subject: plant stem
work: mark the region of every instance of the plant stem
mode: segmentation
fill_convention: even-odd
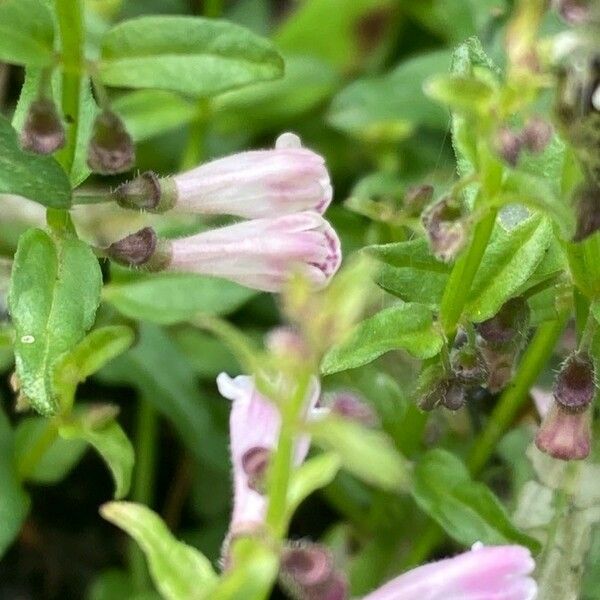
[[[83,69],[84,41],[83,13],[81,0],[55,0],[56,11],[61,39],[63,76],[62,83],[62,110],[67,123],[65,148],[58,155],[59,161],[69,174],[74,161],[79,123],[79,114],[81,83],[81,76]]]
[[[540,372],[551,356],[557,341],[565,326],[568,316],[564,313],[559,319],[541,324],[533,337],[522,358],[517,372],[511,385],[504,391],[494,409],[486,426],[472,448],[467,464],[472,474],[479,473],[493,452],[495,445],[513,421],[521,407],[528,397],[529,390],[538,378]]]
[[[268,494],[269,500],[266,519],[266,523],[271,528],[273,535],[280,540],[286,533],[287,496],[293,461],[294,445],[294,440],[297,434],[298,424],[298,418],[304,404],[311,377],[307,374],[302,374],[298,378],[296,387],[292,396],[280,404],[281,416],[281,424],[278,443],[270,470],[268,485]]]
[[[20,456],[16,466],[17,476],[21,482],[31,475],[46,452],[54,442],[58,435],[58,422],[54,419],[47,419],[44,424],[45,429],[35,442],[28,446],[27,451]]]
[[[132,500],[150,507],[153,503],[158,425],[158,416],[154,407],[143,397],[138,400],[138,407],[135,438],[136,462],[132,494]],[[131,574],[134,585],[137,590],[144,590],[150,587],[150,581],[143,553],[132,540],[129,547],[129,561]]]
[[[187,141],[180,162],[180,170],[182,171],[190,169],[197,166],[203,159],[205,153],[204,142],[210,109],[208,101],[202,99],[198,102],[197,113],[193,121],[189,124]]]
[[[492,208],[482,220],[477,223],[470,246],[457,260],[452,270],[440,304],[440,321],[444,331],[449,339],[453,338],[461,315],[467,300],[474,279],[484,254],[494,226],[498,209]]]

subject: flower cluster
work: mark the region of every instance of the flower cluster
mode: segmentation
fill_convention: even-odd
[[[302,147],[296,134],[284,133],[278,139],[274,149],[245,152],[219,159],[173,177],[159,178],[153,173],[145,173],[119,187],[113,195],[122,207],[159,212],[169,210],[210,215],[232,215],[249,220],[175,240],[162,240],[148,227],[110,245],[107,255],[123,264],[154,270],[184,271],[225,278],[255,289],[273,292],[280,291],[294,269],[302,273],[318,288],[324,287],[339,267],[341,260],[340,242],[335,231],[322,216],[332,199],[330,178],[323,159],[312,151]]]
[[[454,557],[418,567],[392,580],[366,596],[363,600],[479,600],[487,599],[506,600],[533,600],[538,592],[535,581],[530,577],[535,565],[528,550],[519,546],[483,547],[477,543],[470,551]],[[224,552],[225,556],[224,565],[228,566],[227,547],[232,538],[242,535],[254,535],[263,533],[267,504],[264,485],[264,479],[271,454],[277,446],[280,426],[280,416],[276,405],[257,390],[252,377],[240,376],[233,379],[223,373],[216,379],[221,395],[233,401],[230,419],[230,438],[234,487],[233,512]],[[333,557],[324,545],[301,541],[284,543],[281,551],[280,564],[280,579],[283,586],[302,600],[346,600],[349,596],[348,584],[342,571],[336,567]],[[314,379],[305,400],[304,413],[306,420],[325,408],[317,408],[320,387]],[[306,435],[295,440],[294,464],[299,467],[309,451],[310,440]],[[358,400],[344,392],[342,402],[346,410],[351,403],[351,415],[356,414]],[[337,403],[335,399],[329,402],[332,411]]]

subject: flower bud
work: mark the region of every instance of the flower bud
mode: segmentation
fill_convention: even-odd
[[[300,361],[305,362],[311,359],[311,351],[300,332],[289,326],[280,326],[269,331],[266,337],[265,344],[269,351],[278,357],[283,359]]]
[[[521,137],[506,126],[498,128],[494,137],[493,144],[497,153],[506,163],[512,167],[516,166],[521,151],[522,143]]]
[[[460,409],[465,405],[467,397],[466,396],[466,388],[456,379],[450,380],[444,397],[442,401],[443,406],[449,410],[456,411]]]
[[[121,207],[129,209],[139,209],[161,214],[172,207],[174,203],[174,193],[170,184],[170,178],[160,179],[153,171],[148,171],[139,175],[134,179],[120,185],[111,195]]]
[[[476,348],[471,347],[468,343],[464,343],[462,346],[453,348],[451,352],[450,359],[452,370],[458,382],[466,386],[476,386],[481,385],[486,382],[488,374],[485,360],[480,351]]]
[[[488,372],[486,387],[490,393],[494,394],[499,392],[505,388],[511,380],[513,376],[516,359],[518,355],[518,351],[516,347],[509,345],[505,348],[494,346],[484,341],[480,344],[479,349],[486,363],[487,374]]]
[[[27,113],[24,126],[21,132],[20,139],[21,147],[25,150],[41,154],[50,154],[64,146],[65,140],[65,133],[61,120],[54,103],[48,99],[42,98],[32,102]]]
[[[574,352],[565,360],[556,378],[553,391],[556,402],[560,404],[563,409],[573,412],[580,412],[589,406],[592,402],[596,393],[595,374],[593,362],[586,353]]]
[[[499,348],[515,342],[524,334],[528,324],[530,312],[529,307],[524,298],[520,297],[516,297],[507,301],[500,309],[496,315],[480,323],[476,324],[477,331],[483,340],[493,347]]]
[[[135,151],[132,139],[127,131],[123,122],[113,111],[105,110],[95,118],[92,136],[88,148],[88,166],[96,173],[107,175],[119,173],[128,170],[133,166],[135,159]]]
[[[533,153],[541,153],[551,141],[553,134],[553,129],[551,124],[547,121],[539,116],[532,116],[527,122],[521,134],[521,138],[526,148]]]
[[[461,210],[453,204],[450,197],[446,197],[427,208],[423,214],[422,221],[426,231],[433,254],[441,261],[448,262],[454,259],[466,243],[467,238]]]
[[[571,25],[577,25],[585,23],[590,18],[591,14],[590,0],[554,0],[553,3],[557,11],[564,21]]]
[[[417,386],[416,399],[417,406],[422,410],[427,411],[431,411],[443,403],[449,386],[449,382],[446,374],[441,364],[435,363],[423,367],[420,373]]]
[[[327,395],[325,406],[329,407],[332,413],[346,419],[368,426],[375,426],[378,422],[377,414],[374,409],[356,394],[349,391],[339,391]]]
[[[280,566],[280,578],[283,586],[289,590],[293,596],[301,600],[346,600],[348,593],[347,585],[342,573],[336,570],[331,552],[324,545],[300,543],[289,546],[283,550]]]
[[[404,209],[411,215],[420,215],[425,206],[431,202],[433,196],[434,190],[433,186],[428,184],[422,184],[409,187],[404,196]]]
[[[163,269],[170,261],[170,250],[168,242],[158,239],[156,232],[150,227],[145,227],[134,233],[129,235],[122,239],[111,244],[106,251],[108,257],[118,263],[128,267],[142,267],[146,270],[154,271]]]
[[[577,221],[576,232],[573,239],[574,243],[582,241],[600,229],[600,187],[590,182],[589,182],[576,190],[574,197],[574,201],[576,206],[576,213]]]
[[[592,412],[589,406],[581,412],[575,412],[565,409],[555,401],[545,417],[536,435],[535,443],[539,450],[557,459],[566,460],[583,460],[590,454],[591,440],[591,422]]]

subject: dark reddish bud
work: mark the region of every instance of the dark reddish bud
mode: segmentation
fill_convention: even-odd
[[[127,131],[123,122],[116,114],[108,110],[104,110],[94,121],[93,131],[88,150],[88,165],[94,172],[107,175],[119,173],[128,170],[134,165],[135,157],[135,151],[132,139]]]
[[[495,316],[476,325],[477,332],[486,342],[495,347],[501,347],[514,342],[524,335],[529,321],[530,311],[527,303],[523,297],[516,297],[506,302]]]
[[[589,406],[592,402],[596,393],[595,374],[593,362],[587,354],[579,352],[574,352],[565,360],[556,378],[553,391],[556,402],[560,404],[563,409],[574,412],[580,412]]]
[[[283,585],[291,592],[293,596],[302,600],[345,600],[348,596],[347,584],[342,573],[336,570],[332,554],[326,547],[316,544],[297,544],[284,549],[281,559],[280,578]]]
[[[120,264],[130,267],[143,267],[147,270],[160,270],[166,266],[170,259],[169,243],[159,239],[154,230],[150,227],[146,227],[112,244],[107,248],[106,253],[111,259]]]
[[[514,168],[517,164],[523,143],[520,136],[509,128],[505,126],[498,128],[494,137],[494,147],[498,155],[508,164]]]
[[[406,191],[404,198],[404,206],[407,212],[412,215],[419,215],[423,210],[431,201],[433,197],[434,190],[433,186],[426,184],[410,186]]]
[[[590,407],[580,412],[574,412],[564,409],[559,403],[554,403],[545,417],[536,435],[535,443],[539,450],[555,458],[563,460],[583,460],[590,454],[591,440],[591,411]]]
[[[538,116],[532,116],[527,122],[523,130],[521,135],[523,143],[528,150],[534,153],[539,153],[543,151],[551,141],[553,134],[553,129],[551,124],[544,119]]]
[[[554,0],[554,4],[558,13],[564,20],[566,22],[572,25],[578,25],[587,22],[591,15],[590,0]]]
[[[331,410],[331,412],[344,418],[369,426],[373,426],[377,425],[378,421],[377,415],[373,408],[355,394],[351,392],[337,392],[330,395],[328,404]]]
[[[65,140],[65,134],[63,126],[55,105],[51,100],[42,98],[32,102],[28,110],[24,126],[21,132],[20,139],[21,147],[25,150],[41,154],[50,154],[64,146]]]
[[[476,386],[484,384],[487,380],[488,375],[487,366],[484,358],[479,350],[471,347],[467,343],[459,348],[453,348],[450,359],[453,372],[457,380],[462,384],[468,386]]]
[[[581,187],[575,192],[574,199],[576,207],[577,224],[576,231],[573,241],[578,242],[582,241],[600,229],[600,188],[591,182]]]
[[[442,401],[443,406],[449,410],[456,411],[463,407],[466,402],[466,391],[464,386],[456,379],[452,379],[449,383],[444,397]]]
[[[172,208],[176,204],[177,194],[173,180],[170,178],[159,178],[153,171],[148,171],[139,175],[134,179],[124,183],[117,187],[111,196],[122,208],[144,210],[155,213],[163,213]]]
[[[271,455],[270,449],[263,447],[254,447],[245,452],[242,457],[242,467],[244,472],[247,476],[248,482],[248,487],[261,494],[265,492],[266,474],[268,468]]]
[[[440,260],[447,262],[455,258],[466,243],[466,229],[461,209],[454,204],[450,198],[446,197],[429,207],[423,214],[422,221],[428,237],[433,254]]]

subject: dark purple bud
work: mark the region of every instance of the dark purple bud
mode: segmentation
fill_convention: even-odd
[[[346,580],[343,574],[335,568],[333,557],[331,553],[326,547],[316,544],[303,544],[291,545],[284,549],[281,559],[280,578],[282,584],[292,595],[300,600],[346,600],[348,596],[348,588]]]
[[[130,267],[142,267],[146,270],[160,270],[164,268],[168,265],[170,258],[169,246],[168,242],[159,239],[155,231],[150,227],[146,227],[112,244],[107,248],[106,253],[108,257],[120,264]]]
[[[107,175],[120,173],[129,169],[134,165],[135,157],[135,150],[132,139],[127,131],[123,122],[116,114],[108,110],[104,110],[94,121],[92,136],[88,148],[88,165],[94,172]]]
[[[28,110],[24,126],[21,132],[20,139],[21,147],[25,150],[41,154],[49,154],[54,152],[65,145],[65,134],[62,122],[56,108],[55,104],[49,99],[38,99],[31,103]]]
[[[503,347],[516,341],[524,335],[528,325],[530,312],[529,307],[524,298],[520,297],[516,297],[511,299],[504,304],[496,315],[491,318],[476,325],[477,332],[486,342],[495,347]]]
[[[455,205],[449,197],[445,197],[426,209],[421,218],[428,237],[433,254],[440,260],[446,262],[454,259],[466,243],[466,229],[462,213],[459,207]]]
[[[600,229],[600,188],[591,182],[582,186],[575,192],[574,199],[577,221],[576,232],[573,241],[579,243]]]
[[[248,479],[248,487],[261,494],[265,492],[266,475],[271,455],[271,450],[264,447],[253,447],[244,453],[241,460],[243,470]]]
[[[540,116],[533,116],[526,123],[521,135],[523,143],[528,150],[534,153],[541,153],[551,141],[553,134],[553,128],[551,124]]]
[[[162,213],[172,208],[176,202],[176,190],[172,179],[168,178],[159,178],[153,171],[148,171],[139,175],[134,179],[120,185],[111,195],[121,207],[129,209],[137,209],[155,213]]]
[[[493,145],[498,155],[508,164],[513,167],[516,166],[521,151],[522,141],[520,136],[508,127],[504,126],[498,129],[494,137]]]
[[[374,426],[378,424],[378,418],[376,413],[372,407],[354,393],[345,391],[346,392],[337,392],[330,395],[329,403],[332,413],[353,421],[369,426]]]
[[[536,435],[535,443],[539,450],[557,459],[564,460],[583,460],[590,454],[591,440],[591,411],[590,407],[580,412],[574,412],[566,410],[558,403],[554,403],[545,417]]]
[[[586,353],[574,352],[565,360],[556,378],[553,391],[556,402],[560,404],[563,409],[574,412],[580,412],[589,406],[592,402],[596,394],[595,373],[593,363],[591,359]]]
[[[442,403],[444,407],[452,411],[457,411],[465,405],[466,401],[466,391],[464,386],[457,380],[453,378],[449,383],[444,397]]]
[[[462,384],[468,386],[476,386],[484,384],[487,380],[488,375],[487,366],[484,358],[479,350],[471,347],[467,343],[459,348],[453,348],[450,359],[453,372],[457,380]]]
[[[434,189],[432,185],[425,184],[408,187],[404,196],[404,206],[407,212],[412,215],[419,215],[423,210],[431,201],[433,197]]]
[[[572,25],[577,25],[585,23],[591,16],[590,0],[554,0],[554,4],[558,13],[564,20],[566,22]]]

